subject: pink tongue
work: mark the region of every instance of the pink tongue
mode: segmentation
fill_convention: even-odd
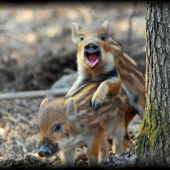
[[[93,53],[89,55],[89,60],[92,64],[93,63],[97,60],[97,57],[95,53]]]

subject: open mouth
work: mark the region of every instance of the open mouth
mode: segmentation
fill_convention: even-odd
[[[84,54],[86,58],[86,62],[89,66],[93,68],[94,67],[99,63],[100,51],[98,51],[94,53],[89,53],[85,52]]]

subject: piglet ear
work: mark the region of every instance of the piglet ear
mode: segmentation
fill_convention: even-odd
[[[72,42],[77,43],[78,43],[78,39],[79,33],[80,27],[81,29],[80,25],[74,22],[73,24],[72,22]]]
[[[46,97],[41,103],[40,105],[39,112],[40,113],[44,108],[48,102],[48,99]]]
[[[109,31],[109,25],[108,21],[104,21],[103,25],[102,23],[102,27],[103,27]]]
[[[66,114],[67,114],[69,120],[71,121],[76,119],[77,118],[76,113],[77,115],[77,110],[74,99],[72,98],[70,98],[67,102],[66,110]]]

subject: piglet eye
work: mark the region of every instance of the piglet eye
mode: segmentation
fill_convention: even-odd
[[[80,37],[80,41],[83,41],[84,39],[84,35],[81,35]]]
[[[62,130],[62,125],[60,124],[58,124],[53,127],[53,132],[58,132]]]
[[[105,34],[102,34],[100,37],[101,40],[106,41],[106,37]]]

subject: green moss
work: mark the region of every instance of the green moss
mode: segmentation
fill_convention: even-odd
[[[146,135],[150,141],[151,145],[154,146],[156,141],[160,135],[161,136],[163,134],[168,133],[170,131],[170,127],[169,120],[165,118],[167,117],[162,117],[160,113],[157,112],[160,112],[162,110],[160,106],[159,109],[155,109],[154,105],[152,103],[150,106],[150,109],[146,109],[146,113],[144,114],[148,115],[149,113],[149,116],[145,117],[145,124],[143,124],[142,129],[142,133]],[[150,112],[150,113],[147,112],[151,111]]]
[[[167,117],[168,113],[166,114],[164,118],[160,113],[163,108],[164,107],[160,107],[157,109],[156,110],[153,104],[151,104],[148,109],[146,106],[145,113],[145,114],[141,129],[141,132],[138,138],[136,154],[137,154],[137,159],[142,160],[146,159],[147,161],[146,155],[144,155],[144,152],[148,151],[153,159],[153,164],[155,160],[158,162],[162,162],[163,160],[163,158],[165,158],[170,155],[170,138],[168,137],[170,130],[170,125],[169,120]],[[160,147],[155,145],[160,143],[157,141],[160,140],[160,139],[166,141],[166,145],[164,146],[162,146],[163,150],[161,151],[164,151],[160,153],[160,151],[154,148],[160,148]]]

